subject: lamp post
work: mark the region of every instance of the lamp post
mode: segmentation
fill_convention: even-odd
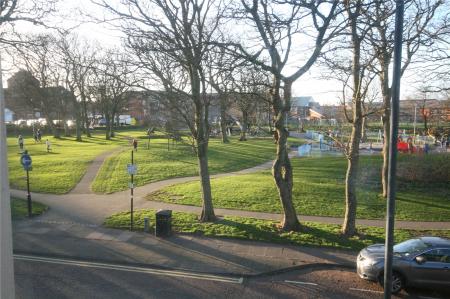
[[[414,139],[415,141],[416,131],[416,126],[417,110],[417,103],[415,103],[414,106],[414,131],[413,136],[414,134]]]
[[[1,59],[0,57],[0,298],[15,298],[15,291],[14,274],[12,248],[12,228],[11,219],[10,196],[8,173],[7,150],[6,128],[4,111],[5,111],[4,95],[2,82]]]
[[[385,253],[384,268],[384,299],[390,299],[392,291],[392,276],[393,254],[395,215],[396,174],[397,164],[397,143],[399,112],[400,85],[401,73],[401,58],[403,30],[404,8],[404,0],[397,0],[396,3],[394,45],[394,58],[393,75],[392,90],[390,124],[390,140],[384,140],[389,143],[389,155],[388,178],[388,192],[387,200]]]

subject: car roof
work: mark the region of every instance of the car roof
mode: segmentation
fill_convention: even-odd
[[[439,237],[435,237],[427,236],[425,237],[421,237],[420,239],[425,243],[433,247],[449,247],[450,249],[450,239],[443,238]]]

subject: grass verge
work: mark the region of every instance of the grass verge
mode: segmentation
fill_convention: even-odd
[[[88,166],[95,157],[106,151],[110,151],[120,146],[127,145],[129,141],[125,140],[126,132],[116,135],[116,137],[109,141],[105,140],[103,133],[97,132],[90,138],[84,137],[82,142],[75,141],[75,138],[56,138],[44,136],[41,143],[37,143],[30,137],[25,137],[25,148],[32,158],[33,164],[33,168],[30,174],[30,187],[32,192],[36,192],[58,194],[63,194],[69,192],[80,180],[85,173]],[[8,159],[10,183],[12,188],[25,190],[26,186],[25,172],[20,163],[21,154],[17,142],[16,138],[10,137],[8,140]],[[47,152],[45,141],[47,138],[51,143],[51,151]]]
[[[13,198],[11,201],[11,210],[12,218],[16,220],[19,219],[23,218],[28,216],[28,210],[27,201],[22,199]],[[38,202],[33,201],[32,204],[32,216],[36,216],[40,215],[45,212],[48,208],[47,206]]]
[[[310,158],[292,159],[294,175],[293,200],[295,208],[299,214],[306,215],[344,217],[345,205],[344,201],[346,161],[344,157],[321,157],[319,158]],[[258,173],[220,178],[211,181],[214,207],[277,213],[282,213],[277,190],[270,171],[263,171]],[[432,221],[450,221],[450,190],[446,182],[416,182],[399,178],[396,205],[396,219],[403,220]],[[361,156],[357,194],[358,203],[357,210],[358,219],[382,219],[385,215],[386,200],[380,196],[381,189],[380,176],[382,158],[378,156]],[[167,187],[149,195],[146,199],[179,204],[202,206],[200,187],[198,182],[191,182]],[[402,155],[399,161],[400,166],[407,162],[408,156]],[[443,163],[449,163],[449,159],[442,159]]]
[[[177,145],[170,142],[168,151],[167,139],[161,138],[154,138],[148,143],[147,136],[142,135],[138,144],[138,151],[134,153],[134,160],[138,170],[134,178],[135,186],[141,186],[148,183],[177,177],[198,176],[198,164],[196,156],[191,146],[186,139]],[[209,143],[208,158],[210,174],[230,172],[252,167],[274,159],[275,147],[272,138],[250,138],[245,142],[239,142],[234,136],[228,144],[223,144],[219,138],[211,139]],[[131,151],[125,151],[106,160],[92,185],[92,189],[98,193],[110,193],[127,189],[129,180],[126,170],[127,164],[131,162]],[[290,144],[300,144],[304,141],[299,139],[291,139]]]
[[[329,247],[343,249],[359,250],[369,245],[376,243],[384,243],[384,229],[373,227],[358,227],[359,236],[348,238],[341,237],[339,225],[333,225],[308,222],[302,223],[303,227],[303,232],[284,232],[279,230],[277,221],[261,220],[252,218],[234,217],[225,217],[213,223],[202,223],[198,222],[198,216],[194,214],[181,212],[173,212],[172,219],[172,226],[174,231],[180,233],[195,234],[214,237],[232,238],[259,241],[293,244],[303,246],[312,246]],[[395,230],[395,241],[400,242],[416,236],[427,235],[432,235],[446,237],[450,238],[450,230],[402,230]],[[122,229],[128,229],[130,224],[130,216],[129,212],[123,212],[112,215],[105,220],[104,225],[108,227]],[[137,210],[134,214],[134,228],[143,231],[144,218],[148,216],[152,231],[154,230],[155,216],[155,210]]]

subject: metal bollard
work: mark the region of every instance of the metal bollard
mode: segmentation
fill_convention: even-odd
[[[144,219],[144,232],[149,233],[149,219],[150,218],[146,217]]]

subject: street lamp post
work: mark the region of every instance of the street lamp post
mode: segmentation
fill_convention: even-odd
[[[414,106],[414,131],[413,136],[414,134],[414,139],[415,141],[416,131],[416,126],[417,110],[417,103],[415,103]]]
[[[384,267],[384,299],[390,299],[392,291],[392,276],[393,254],[395,215],[396,174],[397,164],[397,143],[399,112],[400,85],[401,73],[401,58],[403,30],[404,6],[403,0],[396,0],[396,9],[394,47],[394,58],[393,75],[392,90],[390,124],[390,140],[384,140],[389,143],[389,154],[388,177],[388,192],[387,200],[385,254]]]
[[[8,173],[7,150],[6,128],[4,111],[5,111],[4,95],[2,82],[1,61],[0,62],[0,298],[15,298],[15,291],[14,274],[12,248],[12,234],[11,215],[9,182]]]

